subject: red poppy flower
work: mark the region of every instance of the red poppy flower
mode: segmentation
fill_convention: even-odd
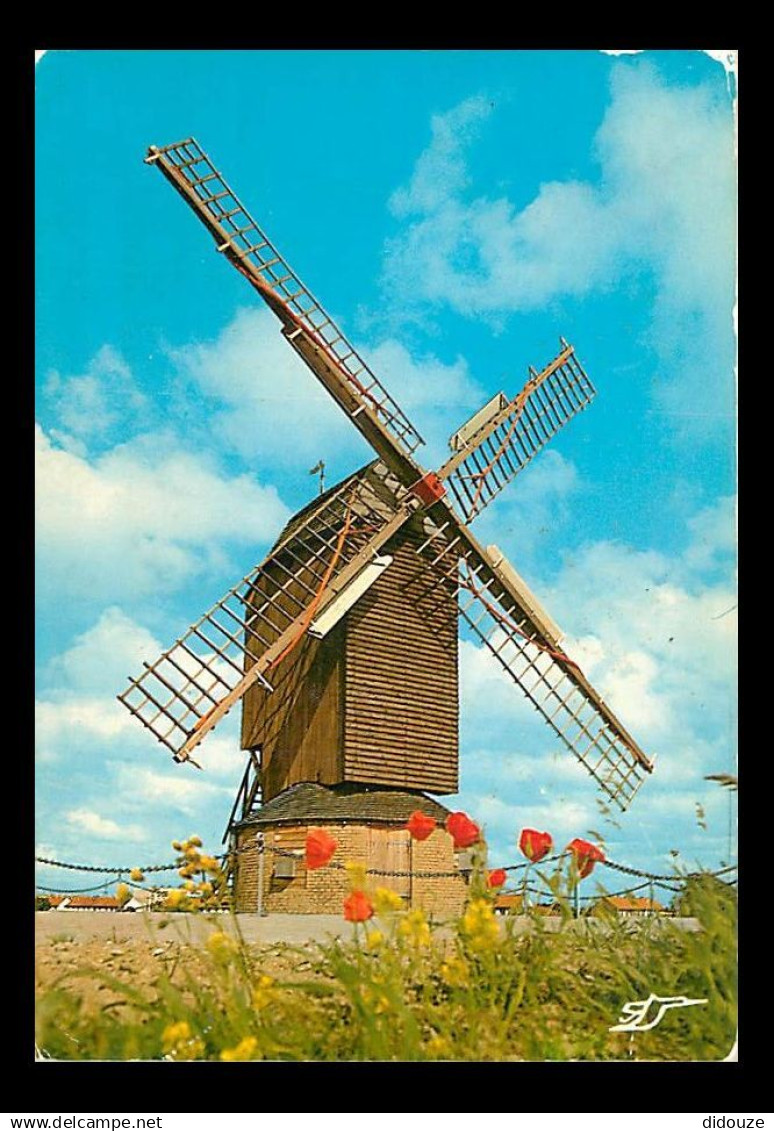
[[[601,849],[587,841],[576,837],[566,848],[573,854],[577,871],[580,878],[585,878],[591,873],[596,862],[604,862],[605,858]]]
[[[466,849],[477,843],[482,838],[478,825],[474,822],[463,812],[454,812],[447,818],[445,828],[452,837],[455,849]]]
[[[487,883],[490,888],[499,888],[505,884],[507,877],[505,870],[501,868],[490,871],[487,879]]]
[[[352,922],[362,922],[371,918],[374,914],[374,909],[370,899],[363,891],[354,891],[344,900],[343,907],[343,911],[345,919]]]
[[[430,836],[437,826],[436,820],[418,810],[411,814],[407,824],[407,828],[413,838],[419,841],[424,841]]]
[[[329,861],[337,849],[337,841],[322,829],[310,829],[307,834],[305,852],[306,867],[311,870],[325,866]]]
[[[520,834],[519,843],[520,851],[533,863],[538,862],[553,850],[553,842],[550,833],[524,828]]]

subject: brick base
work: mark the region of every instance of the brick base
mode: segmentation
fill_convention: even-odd
[[[267,912],[307,914],[342,914],[342,904],[350,889],[347,871],[330,865],[357,862],[369,868],[384,868],[384,844],[376,859],[374,828],[382,831],[381,842],[389,838],[391,832],[400,835],[406,824],[395,826],[348,823],[261,825],[265,840],[263,867],[263,909]],[[463,908],[468,887],[463,875],[456,870],[456,861],[452,838],[443,828],[437,828],[426,841],[411,840],[407,851],[409,872],[456,872],[450,877],[396,877],[368,875],[368,888],[387,887],[402,893],[406,906],[445,916],[459,914]],[[247,827],[237,833],[237,856],[234,883],[236,910],[240,912],[258,911],[259,856],[255,843],[256,829]],[[338,847],[329,865],[310,871],[304,865],[304,848],[309,827],[322,828],[337,841]],[[294,877],[281,879],[276,873],[279,857],[273,848],[296,852]]]

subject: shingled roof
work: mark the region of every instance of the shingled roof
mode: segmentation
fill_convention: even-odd
[[[235,822],[233,828],[285,823],[330,822],[369,822],[391,824],[404,824],[414,810],[419,810],[443,824],[451,811],[420,791],[377,788],[354,783],[344,783],[333,788],[310,782],[305,782],[291,786],[266,803],[257,811],[244,820]]]
[[[68,909],[75,910],[80,909],[84,910],[88,909],[95,910],[119,910],[122,905],[121,901],[115,896],[88,896],[78,895],[71,898],[68,905]]]

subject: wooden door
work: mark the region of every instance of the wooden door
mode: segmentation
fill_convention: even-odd
[[[411,891],[411,838],[407,829],[368,828],[369,851],[368,856],[368,867],[385,871],[403,873],[403,875],[376,875],[372,877],[374,885],[388,888],[397,892],[410,903]]]

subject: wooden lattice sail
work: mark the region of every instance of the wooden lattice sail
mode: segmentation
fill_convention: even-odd
[[[217,602],[119,696],[124,705],[182,762],[226,713],[245,696],[273,695],[273,672],[284,671],[312,636],[322,637],[343,617],[355,617],[364,600],[376,600],[393,585],[379,575],[393,557],[387,551],[409,547],[417,565],[416,577],[400,591],[406,596],[414,585],[413,607],[430,620],[453,600],[463,620],[612,801],[624,810],[653,764],[561,646],[559,632],[544,609],[502,555],[479,545],[468,526],[564,425],[590,403],[596,392],[572,346],[562,339],[560,354],[540,372],[533,369],[523,390],[512,400],[500,393],[451,438],[452,457],[436,472],[425,470],[415,459],[422,437],[364,359],[302,283],[193,137],[171,145],[149,149],[146,161],[159,169],[212,235],[218,250],[247,280],[280,319],[282,333],[375,450],[377,461],[330,490],[296,516],[270,554]],[[393,663],[422,665],[423,656],[393,652]],[[241,804],[258,793],[258,776],[249,788],[245,779]],[[318,769],[313,781],[340,772]],[[400,609],[391,630],[400,635]]]

